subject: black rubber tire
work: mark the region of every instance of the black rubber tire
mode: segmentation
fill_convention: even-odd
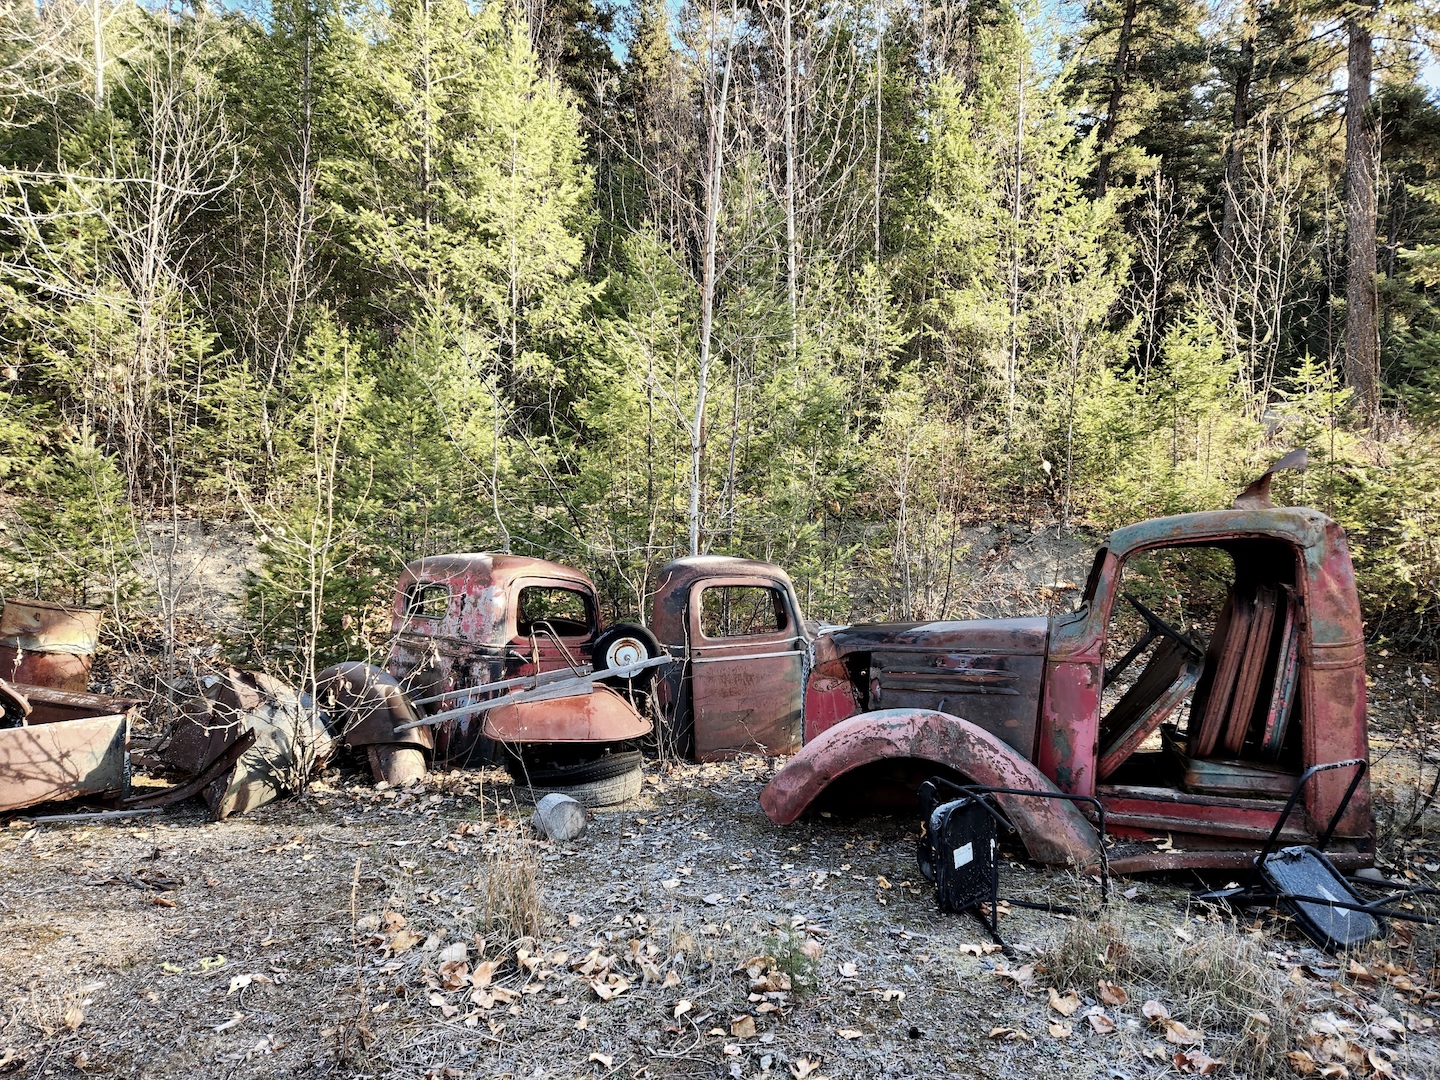
[[[568,795],[587,807],[605,807],[629,801],[639,795],[643,782],[642,754],[637,751],[622,751],[572,765],[555,768],[526,770],[521,763],[512,761],[509,769],[519,795],[528,801],[537,802],[547,794],[559,793]]]
[[[628,773],[641,765],[643,757],[639,751],[624,750],[565,765],[557,765],[535,760],[530,753],[524,753],[519,761],[511,760],[507,768],[516,783],[537,787],[556,788],[605,781]]]
[[[525,801],[537,802],[548,794],[555,793],[568,795],[587,808],[603,808],[626,803],[639,796],[643,786],[643,769],[637,764],[630,770],[618,776],[581,784],[556,787],[520,786],[516,790]]]
[[[592,665],[595,671],[662,656],[664,651],[655,637],[646,627],[636,623],[619,623],[603,631],[596,639],[591,649]],[[646,689],[655,677],[656,669],[649,668],[630,678],[617,678],[602,680],[604,684],[622,689]]]

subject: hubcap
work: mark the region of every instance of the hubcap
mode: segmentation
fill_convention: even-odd
[[[647,653],[643,642],[638,639],[629,637],[619,639],[611,644],[606,653],[605,659],[607,667],[612,669],[629,667],[642,662],[647,658]]]

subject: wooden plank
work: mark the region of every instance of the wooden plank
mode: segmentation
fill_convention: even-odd
[[[1265,585],[1257,588],[1252,619],[1242,662],[1236,679],[1235,692],[1228,714],[1223,741],[1224,752],[1232,757],[1240,755],[1255,712],[1261,686],[1271,658],[1274,625],[1279,594],[1275,586]]]
[[[1285,618],[1281,629],[1279,652],[1277,658],[1273,692],[1267,709],[1260,742],[1260,757],[1269,762],[1279,761],[1298,688],[1300,622],[1297,602],[1293,590],[1283,585],[1286,603]]]
[[[1194,740],[1193,757],[1208,757],[1213,754],[1222,734],[1249,631],[1253,608],[1250,597],[1233,590],[1222,612],[1206,656],[1206,669],[1195,697],[1194,712],[1199,714],[1198,727],[1192,717],[1192,730],[1198,732]]]

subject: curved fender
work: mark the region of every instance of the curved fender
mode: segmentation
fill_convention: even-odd
[[[395,727],[421,719],[420,713],[411,703],[395,678],[384,670],[357,661],[330,666],[317,674],[315,700],[329,717],[329,727],[347,746],[406,745],[418,747],[429,753],[434,750],[434,733],[431,727],[420,727],[396,734]]]
[[[652,727],[650,721],[639,714],[625,697],[603,685],[595,685],[590,692],[567,697],[531,701],[497,707],[485,714],[483,731],[486,737],[499,741],[517,743],[535,742],[602,743],[619,742],[638,738],[649,733]]]
[[[886,759],[924,760],[958,772],[979,785],[1055,792],[1059,789],[1036,767],[990,733],[956,716],[928,710],[892,709],[861,714],[826,730],[789,760],[764,789],[759,799],[767,816],[777,824],[789,824],[798,818],[835,780],[857,768]],[[997,799],[1021,836],[1032,859],[1047,864],[1097,868],[1101,859],[1098,835],[1074,803],[1056,799],[1039,799],[998,795]]]

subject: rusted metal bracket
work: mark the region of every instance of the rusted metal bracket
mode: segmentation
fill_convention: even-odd
[[[256,742],[256,731],[247,728],[191,780],[153,793],[133,797],[126,800],[123,805],[126,810],[136,810],[168,807],[199,794],[215,780],[225,775]]]

